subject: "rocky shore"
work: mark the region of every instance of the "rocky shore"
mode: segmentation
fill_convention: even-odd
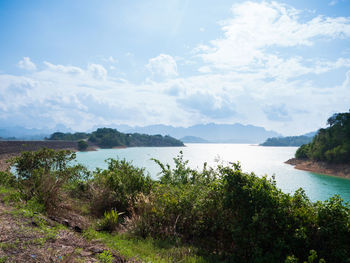
[[[294,166],[295,169],[303,170],[326,175],[337,176],[346,178],[350,178],[350,164],[330,164],[323,162],[293,158],[285,162],[286,163]]]

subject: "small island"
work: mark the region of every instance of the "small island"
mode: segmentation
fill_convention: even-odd
[[[77,141],[80,146],[80,150],[85,150],[88,146],[93,147],[105,148],[126,147],[159,147],[184,146],[183,142],[172,137],[167,135],[166,136],[158,135],[151,135],[135,133],[123,133],[111,128],[98,128],[97,130],[91,133],[84,133],[80,132],[74,133],[65,133],[57,132],[52,134],[47,140],[54,141]],[[85,144],[81,143],[84,141],[88,143]]]
[[[328,127],[324,129],[320,129],[314,138],[311,143],[304,144],[296,150],[295,158],[288,160],[286,163],[293,165],[298,169],[322,174],[338,176],[350,178],[350,112],[346,112],[344,113],[336,113],[327,120]]]

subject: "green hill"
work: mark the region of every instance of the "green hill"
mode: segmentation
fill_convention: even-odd
[[[323,161],[329,163],[350,163],[350,111],[345,113],[337,113],[330,117],[327,121],[328,127],[324,129],[320,129],[316,135],[311,143],[305,144],[300,147],[296,152],[295,157],[301,159],[308,159],[318,161]]]
[[[263,146],[300,146],[304,144],[310,143],[312,141],[313,137],[305,136],[306,135],[301,135],[299,136],[295,136],[281,137],[277,137],[269,138],[263,143],[259,145]]]
[[[131,147],[142,146],[185,146],[182,142],[174,138],[169,136],[155,135],[150,135],[135,133],[129,134],[120,132],[115,129],[109,128],[100,128],[95,131],[91,133],[65,133],[57,132],[51,135],[47,140],[59,140],[76,141],[84,139],[102,148],[109,148],[121,146]]]

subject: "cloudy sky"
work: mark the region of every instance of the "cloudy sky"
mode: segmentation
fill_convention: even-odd
[[[211,122],[253,124],[288,135],[302,134],[325,126],[327,118],[335,112],[349,111],[350,104],[350,0],[266,1],[159,0],[139,1],[107,0],[82,0],[32,1],[2,0],[0,4],[0,127],[20,125],[30,128],[52,128],[59,123],[78,131],[83,131],[97,125],[104,126],[121,124],[136,125],[164,124],[182,126]]]

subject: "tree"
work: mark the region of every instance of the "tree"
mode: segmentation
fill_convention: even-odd
[[[78,150],[81,151],[85,151],[88,147],[89,146],[87,142],[83,140],[79,140],[81,141],[78,141]]]

